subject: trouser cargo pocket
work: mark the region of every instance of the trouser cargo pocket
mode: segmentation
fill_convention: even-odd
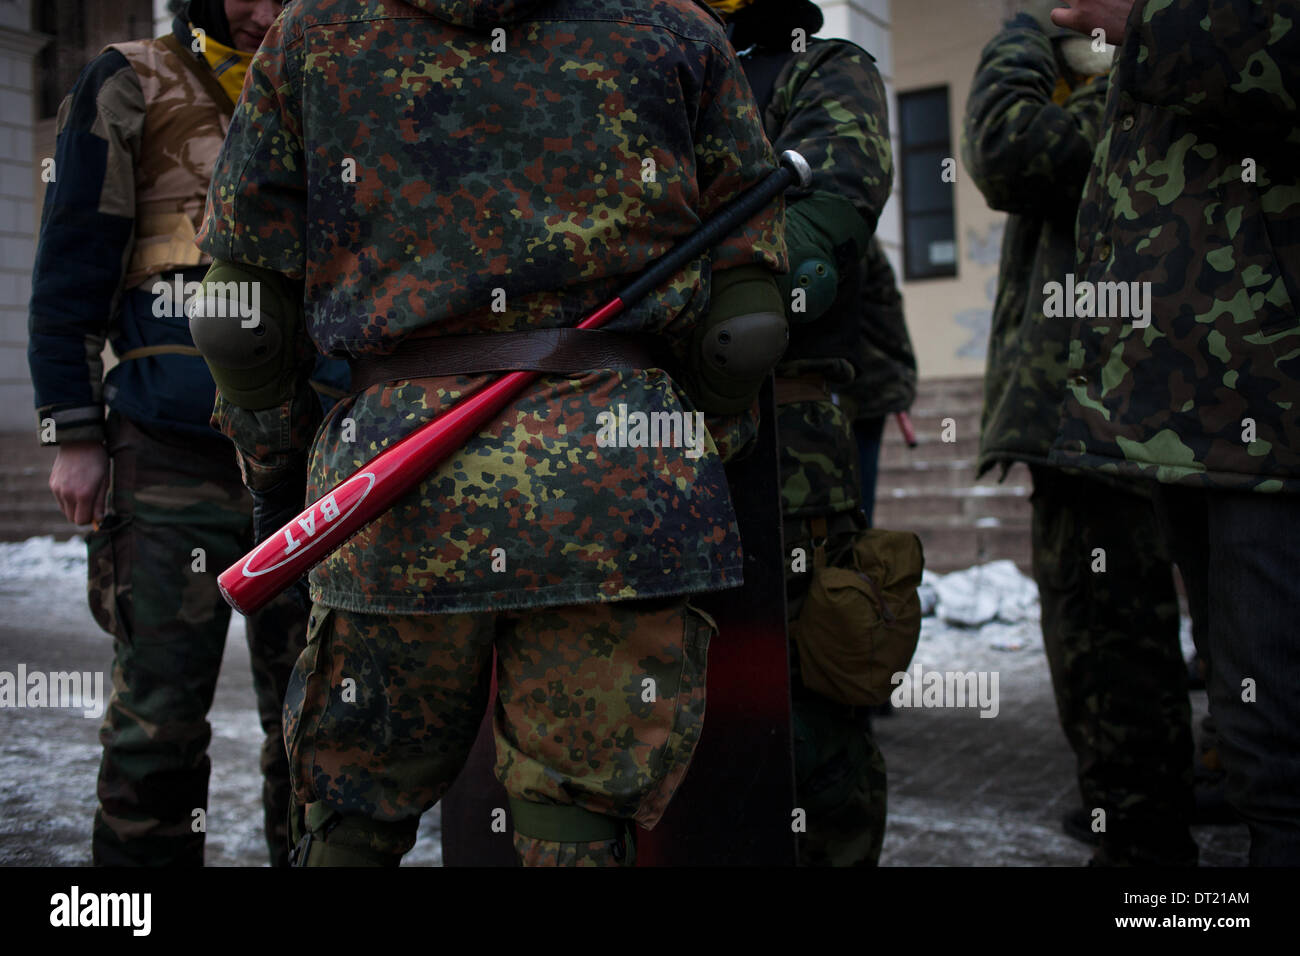
[[[97,624],[105,631],[119,640],[130,643],[132,633],[131,594],[132,516],[109,512],[102,520],[98,527],[87,535],[88,563],[88,597],[90,609]]]

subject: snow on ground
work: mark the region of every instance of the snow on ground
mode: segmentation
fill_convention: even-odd
[[[15,582],[37,582],[52,586],[67,582],[79,582],[84,579],[86,555],[84,542],[75,536],[59,543],[51,534],[15,543],[0,543],[0,586]]]
[[[98,739],[99,719],[86,719],[79,710],[0,708],[0,865],[85,865],[90,863],[90,835],[101,746]],[[106,698],[111,689],[112,642],[95,624],[86,605],[86,550],[81,538],[61,542],[48,535],[16,543],[0,542],[0,670],[14,671],[20,662],[30,669],[102,672]],[[206,861],[209,865],[256,866],[266,865],[259,765],[262,734],[255,708],[242,615],[232,614],[222,671],[209,721],[213,730],[209,753],[212,762],[207,821]],[[424,814],[416,848],[403,860],[406,865],[441,865],[440,809]]]
[[[912,666],[920,665],[923,670],[950,671],[985,671],[1028,670],[1045,666],[1041,642],[1037,588],[1033,581],[1020,572],[1012,561],[998,561],[943,575],[925,572],[921,588],[922,608],[928,615],[923,619],[921,635]]]
[[[82,615],[73,613],[71,597],[85,594],[86,580],[86,546],[79,537],[58,543],[53,536],[43,536],[16,543],[0,542],[0,626],[22,626],[32,624],[34,619],[49,623],[51,616],[66,623],[78,621]]]

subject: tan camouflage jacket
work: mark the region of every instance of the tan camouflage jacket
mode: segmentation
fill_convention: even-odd
[[[112,44],[88,64],[59,110],[54,174],[46,193],[30,303],[28,352],[39,420],[53,419],[57,442],[102,441],[105,404],[140,424],[212,436],[208,420],[215,389],[206,366],[195,350],[180,303],[153,294],[156,279],[173,289],[177,272],[197,283],[208,258],[194,244],[212,169],[224,139],[233,105],[205,63],[189,49],[188,25],[178,17],[169,36]],[[101,355],[106,338],[121,361],[105,377]]]

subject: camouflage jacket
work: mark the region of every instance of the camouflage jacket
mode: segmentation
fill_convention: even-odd
[[[255,57],[213,180],[201,245],[215,257],[270,268],[305,283],[306,326],[317,347],[336,356],[392,352],[405,336],[480,333],[572,325],[740,192],[756,184],[776,166],[745,80],[716,15],[690,0],[644,3],[631,0],[301,0],[284,11]],[[720,454],[709,430],[647,433],[646,418],[697,425],[690,401],[667,372],[653,369],[543,378],[389,511],[312,572],[313,597],[331,607],[385,613],[459,612],[672,595],[740,584],[740,544]],[[375,387],[340,403],[315,435],[309,404],[296,398],[266,412],[248,413],[219,400],[216,417],[237,444],[249,484],[268,488],[311,445],[309,495],[318,495],[486,378],[413,379]],[[711,271],[749,264],[785,269],[779,202],[609,325],[613,329],[660,332],[673,344],[685,343],[707,306]],[[623,447],[604,447],[617,415]],[[693,438],[685,447],[661,447],[672,438]]]
[[[777,76],[764,113],[764,126],[777,151],[797,148],[811,164],[814,179],[807,192],[834,193],[853,205],[873,232],[892,188],[892,157],[888,134],[888,109],[884,86],[871,55],[848,41],[810,38],[806,51],[792,55]],[[785,403],[778,410],[783,512],[791,516],[824,514],[857,509],[860,497],[856,449],[849,412],[830,401]],[[859,372],[844,350],[819,347],[821,340],[844,341],[851,355],[857,344],[859,308],[833,309],[825,319],[805,324],[792,323],[790,351],[777,370],[778,377],[819,377],[833,384],[848,385]],[[823,329],[826,322],[848,323],[849,328]]]
[[[978,470],[981,475],[1000,462],[1004,469],[1017,460],[1045,464],[1056,435],[1066,383],[1071,322],[1044,315],[1044,289],[1049,282],[1065,283],[1066,274],[1075,271],[1075,218],[1099,132],[1107,85],[1106,77],[1075,85],[1063,102],[1053,93],[1064,83],[1050,41],[1032,17],[1023,14],[1012,21],[984,48],[967,101],[962,143],[964,165],[991,208],[1010,213],[1005,228],[985,374],[985,391]]]
[[[1246,490],[1300,492],[1300,165],[1294,160],[1300,139],[1300,2],[1288,0],[1138,0],[1113,72],[1100,141],[1077,218],[1079,279],[1097,283],[1150,283],[1149,327],[1129,317],[1074,319],[1067,390],[1052,461],[1181,484]],[[1130,296],[1144,288],[1124,285]]]

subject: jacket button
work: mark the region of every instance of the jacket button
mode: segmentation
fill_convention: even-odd
[[[1088,378],[1086,374],[1081,373],[1077,373],[1070,376],[1069,384],[1082,387],[1088,385]]]
[[[1123,117],[1121,121],[1121,130],[1128,131],[1132,130],[1135,124],[1135,117],[1131,114]]]
[[[1097,246],[1098,260],[1109,260],[1112,252],[1112,244],[1108,241],[1104,241]]]

